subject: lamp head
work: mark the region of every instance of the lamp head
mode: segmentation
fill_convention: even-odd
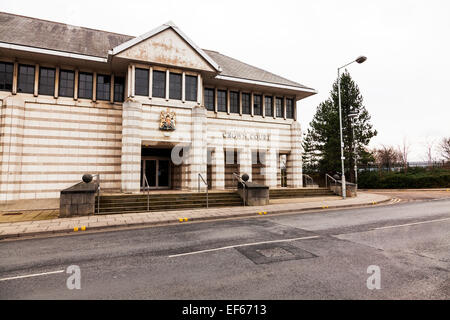
[[[359,56],[355,61],[360,64],[366,61],[367,59],[367,57],[363,56]]]

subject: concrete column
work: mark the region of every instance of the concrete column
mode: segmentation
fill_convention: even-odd
[[[202,78],[200,74],[198,74],[197,79],[197,104],[202,105],[203,105],[203,91]]]
[[[150,67],[149,70],[149,99],[152,99],[152,93],[153,77],[153,67]]]
[[[1,110],[0,125],[0,133],[2,148],[0,155],[0,201],[16,200],[21,199],[22,177],[22,166],[23,140],[25,112],[25,103],[23,99],[17,96],[9,96],[3,99]],[[35,198],[34,195],[27,194],[27,198]]]
[[[112,74],[110,76],[110,103],[114,103],[114,90],[115,76],[116,75]]]
[[[39,75],[39,64],[35,64],[35,74],[34,87],[34,91],[33,93],[36,98],[38,95],[38,91]]]
[[[165,97],[166,101],[170,100],[169,99],[169,95],[170,91],[169,87],[170,83],[170,74],[169,70],[166,70],[166,85],[165,90],[166,88]]]
[[[185,72],[182,72],[182,102],[185,103]]]
[[[238,158],[239,167],[239,171],[241,176],[245,173],[249,175],[249,181],[252,181],[252,151],[250,147],[245,147],[241,149],[240,149],[238,154],[239,160]]]
[[[54,98],[58,98],[59,92],[59,82],[60,68],[58,67],[56,67],[55,76],[55,83],[54,94]]]
[[[140,131],[142,112],[142,104],[138,102],[130,100],[128,100],[123,103],[122,119],[122,143],[121,166],[121,186],[122,192],[129,193],[136,193],[140,191],[141,157],[141,135]]]
[[[278,152],[275,148],[271,148],[266,151],[265,162],[264,174],[265,184],[271,188],[277,187],[277,160]]]
[[[75,77],[74,84],[74,93],[73,97],[75,101],[76,100],[78,99],[78,88],[79,71],[77,70],[75,70],[75,72],[74,79]]]
[[[303,151],[301,143],[302,143],[302,134],[300,124],[295,120],[291,125],[291,151],[287,157],[287,186],[289,187],[298,188],[303,186],[302,171],[302,155]]]
[[[97,86],[97,74],[95,71],[93,74],[93,84],[92,95],[92,99],[95,103],[96,100]]]
[[[17,94],[18,78],[18,63],[16,62],[14,62],[13,76],[12,93],[13,95]]]
[[[225,167],[224,150],[222,146],[218,147],[216,147],[212,156],[212,188],[215,189],[224,189],[225,187]]]
[[[192,123],[191,127],[192,133],[191,147],[189,153],[189,190],[197,190],[198,186],[198,174],[200,173],[206,181],[207,175],[207,165],[206,132],[206,109],[199,106],[197,106],[192,109]],[[202,183],[201,186],[202,190],[206,190],[206,186]]]

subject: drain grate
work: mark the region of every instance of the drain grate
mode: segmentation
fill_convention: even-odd
[[[234,248],[239,252],[256,264],[262,264],[285,261],[312,258],[318,257],[312,253],[289,244],[284,243],[278,244],[266,244],[251,246],[240,247]]]

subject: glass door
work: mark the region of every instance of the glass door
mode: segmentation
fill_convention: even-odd
[[[144,191],[147,187],[143,178],[145,176],[147,178],[148,184],[151,189],[164,188],[170,188],[170,160],[158,159],[144,159],[141,163],[141,170],[142,174],[141,181],[141,186]]]

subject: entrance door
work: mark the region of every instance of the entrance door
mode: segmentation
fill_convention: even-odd
[[[157,159],[143,159],[142,162],[142,166],[141,170],[142,174],[146,177],[148,182],[148,186],[152,189],[162,188],[162,189],[170,187],[170,164],[169,160]],[[142,189],[148,188],[142,176],[141,182],[142,181],[141,185]]]

